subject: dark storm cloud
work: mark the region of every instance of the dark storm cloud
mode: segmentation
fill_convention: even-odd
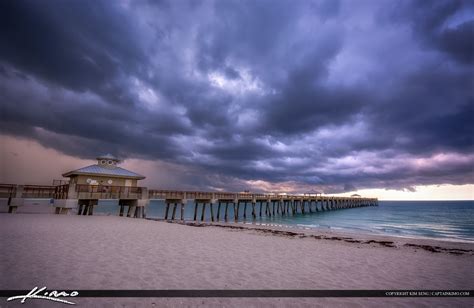
[[[3,1],[0,5],[0,34],[3,41],[0,51],[3,60],[39,78],[79,92],[92,91],[106,96],[110,99],[117,100],[123,99],[127,92],[113,86],[122,72],[128,74],[140,69],[143,64],[144,56],[137,41],[133,22],[112,6],[108,6],[106,1],[54,1],[41,3],[34,1]]]
[[[474,57],[474,45],[472,39],[474,36],[474,21],[470,21],[461,24],[453,29],[448,29],[442,32],[439,37],[437,43],[440,49],[445,51],[450,54],[459,61],[468,64],[472,64]]]
[[[48,1],[3,1],[0,5],[0,75],[1,129],[4,134],[34,139],[66,154],[90,158],[101,152],[112,152],[123,157],[138,157],[181,165],[183,187],[244,189],[258,180],[271,184],[292,183],[294,190],[323,189],[327,192],[349,191],[358,188],[378,188],[412,189],[416,185],[473,183],[473,117],[473,4],[468,1],[261,1],[159,1]]]
[[[398,137],[405,137],[411,139],[397,146],[401,150],[419,154],[440,151],[459,151],[465,153],[471,153],[474,145],[474,127],[470,123],[473,116],[473,107],[474,99],[472,91],[474,81],[471,68],[454,70],[445,63],[427,66],[399,81],[391,95],[368,107],[367,115],[373,117],[371,123],[382,131],[384,136],[394,140]]]
[[[433,2],[429,1],[418,0],[413,2],[401,2],[401,8],[398,12],[394,13],[395,19],[403,20],[412,23],[414,31],[419,35],[422,42],[440,50],[446,53],[454,59],[462,63],[468,64],[472,64],[474,55],[474,46],[472,40],[474,33],[474,21],[472,20],[474,12],[474,5],[472,1],[454,0],[442,0]]]

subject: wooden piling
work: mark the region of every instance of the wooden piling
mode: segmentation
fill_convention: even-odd
[[[239,218],[240,212],[240,202],[238,202],[237,205],[237,220]]]
[[[202,206],[201,221],[204,221],[205,215],[206,202],[204,202],[203,201]]]
[[[214,217],[213,208],[213,204],[214,203],[210,202],[210,207],[211,221],[214,222]]]
[[[226,223],[228,220],[228,203],[226,200],[225,207],[225,218],[224,216]]]
[[[194,215],[194,219],[192,220],[196,221],[197,219],[198,202],[195,200]]]
[[[171,219],[174,220],[175,220],[175,216],[177,207],[177,203],[175,201],[173,208],[172,215]]]
[[[236,223],[238,221],[239,211],[240,206],[240,202],[238,199],[237,202],[234,202],[234,219]]]
[[[167,200],[166,203],[165,211],[164,218],[166,221],[168,218],[169,208],[170,204]]]

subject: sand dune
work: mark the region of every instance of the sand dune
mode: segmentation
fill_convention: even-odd
[[[212,227],[194,227],[155,221],[109,216],[12,215],[0,214],[0,235],[2,247],[0,289],[31,289],[34,285],[46,286],[50,289],[466,289],[474,289],[473,244],[463,244],[420,241],[420,246],[429,244],[448,249],[459,247],[465,253],[431,252],[421,247],[408,247],[404,241],[393,239],[394,247],[355,237],[366,242],[353,242],[341,240],[319,239],[311,233],[304,237],[249,230]],[[298,299],[284,298],[260,299],[237,299],[213,298],[177,299],[155,298],[151,299],[77,298],[76,303],[86,306],[120,305],[127,306],[241,306],[276,307],[295,306],[308,307],[333,305],[357,307],[376,306],[386,302],[391,306],[460,306],[471,307],[474,303],[471,298],[426,298],[368,299],[346,298],[337,299],[317,298]],[[320,234],[330,238],[337,235]],[[3,299],[0,307],[7,303]],[[411,244],[419,244],[412,239]]]

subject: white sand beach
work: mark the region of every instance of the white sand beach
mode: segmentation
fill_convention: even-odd
[[[51,289],[319,289],[474,289],[474,244],[383,237],[383,241],[392,241],[388,245],[375,242],[365,243],[369,239],[359,235],[354,237],[355,241],[339,239],[348,236],[332,233],[318,234],[310,231],[306,236],[217,227],[196,227],[149,220],[110,216],[91,216],[24,214],[0,214],[0,233],[2,252],[0,259],[0,289],[30,289],[36,286],[46,286]],[[74,298],[78,306],[165,307],[288,307],[373,307],[387,306],[400,307],[473,307],[473,298],[227,298]],[[432,252],[419,247],[406,246],[406,244],[436,246],[439,252]],[[36,301],[29,305],[62,306],[55,303]],[[20,305],[8,303],[3,298],[0,307]]]

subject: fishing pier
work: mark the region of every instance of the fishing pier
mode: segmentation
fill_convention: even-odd
[[[203,221],[207,219],[213,222],[224,221],[237,221],[251,219],[264,216],[269,217],[280,215],[287,216],[343,209],[378,205],[378,200],[373,198],[320,196],[316,195],[297,195],[275,194],[208,192],[192,192],[157,190],[149,190],[149,196],[150,200],[157,199],[164,200],[165,205],[162,218],[165,220],[184,220],[184,207],[189,204],[188,200],[193,201],[193,221]]]
[[[97,158],[97,164],[64,173],[63,177],[70,179],[53,181],[53,185],[30,185],[0,184],[0,201],[8,213],[14,213],[34,200],[41,200],[46,201],[47,210],[53,209],[55,214],[93,215],[94,211],[99,205],[100,200],[115,200],[118,206],[115,213],[120,216],[140,218],[146,218],[147,209],[152,201],[159,201],[164,205],[158,218],[165,220],[186,220],[185,207],[192,206],[186,213],[192,212],[192,217],[188,216],[187,220],[216,222],[229,221],[254,220],[261,217],[288,216],[379,205],[377,198],[323,196],[319,194],[312,194],[250,193],[183,191],[150,189],[137,185],[138,181],[146,177],[117,166],[120,160],[108,154]]]
[[[303,195],[244,193],[183,191],[146,189],[146,187],[136,187],[101,185],[65,184],[56,186],[0,184],[0,198],[6,199],[9,213],[14,213],[29,199],[43,199],[50,200],[50,206],[55,208],[55,214],[62,214],[73,213],[79,215],[92,215],[100,200],[118,200],[117,214],[121,216],[145,218],[147,207],[151,201],[159,200],[164,202],[163,211],[159,218],[166,220],[185,220],[185,206],[192,206],[193,213],[192,220],[197,221],[238,221],[258,218],[256,217],[288,216],[369,206],[377,206],[379,201],[375,198],[324,196],[307,194]]]

